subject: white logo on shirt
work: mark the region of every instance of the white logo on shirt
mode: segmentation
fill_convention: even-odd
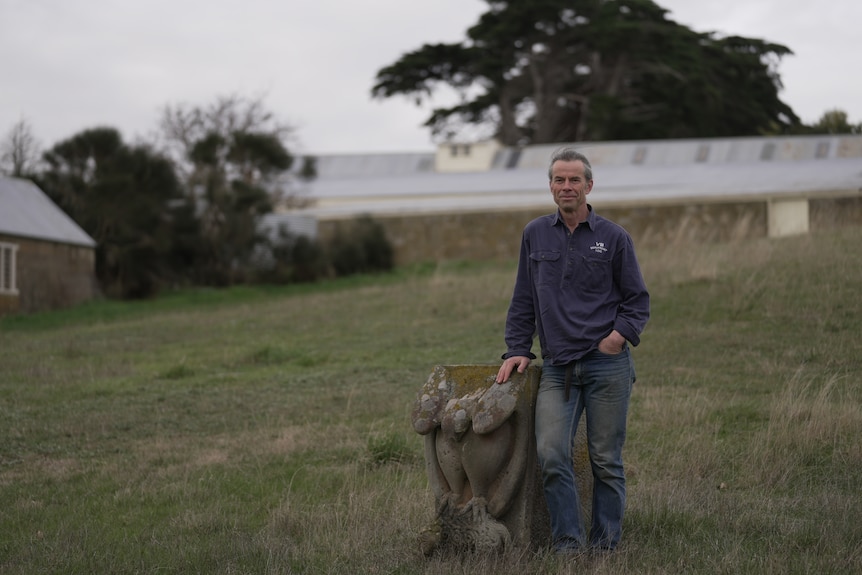
[[[601,253],[608,251],[608,250],[605,246],[604,242],[596,242],[596,244],[595,245],[590,247],[590,249],[594,251],[594,252]]]

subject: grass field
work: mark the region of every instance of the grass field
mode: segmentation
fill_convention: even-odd
[[[420,436],[413,432],[409,414],[416,395],[435,364],[499,363],[505,314],[512,287],[514,263],[451,264],[404,269],[390,275],[307,286],[189,292],[140,303],[99,302],[68,311],[0,319],[0,573],[272,573],[344,574],[759,573],[853,573],[862,571],[862,307],[862,228],[801,237],[709,246],[676,245],[639,253],[653,302],[652,318],[635,353],[637,372],[626,453],[630,492],[623,545],[615,555],[564,561],[548,553],[426,558],[420,554],[416,535],[433,517],[433,500],[427,486]]]

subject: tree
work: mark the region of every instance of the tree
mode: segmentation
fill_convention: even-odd
[[[585,140],[754,135],[786,131],[800,122],[791,109],[779,99],[780,81],[776,66],[791,50],[778,44],[735,36],[721,38],[712,33],[697,33],[666,18],[667,11],[649,0],[486,0],[489,6],[461,43],[425,45],[378,71],[372,93],[377,99],[405,95],[421,104],[443,86],[452,87],[460,96],[456,106],[434,109],[426,123],[435,136],[448,139],[468,128],[482,127],[505,145]]]
[[[181,187],[170,161],[146,146],[127,146],[116,129],[106,127],[85,130],[57,144],[43,155],[47,168],[37,181],[47,194],[96,240],[96,274],[104,292],[110,297],[146,297],[154,294],[165,284],[174,281],[183,272],[171,266],[177,260],[175,240],[177,227],[193,225],[190,212],[183,212]]]
[[[32,177],[37,171],[41,154],[40,145],[33,134],[32,129],[28,121],[22,118],[10,130],[5,141],[0,144],[0,172],[13,177],[26,178]]]
[[[809,133],[822,134],[862,134],[862,123],[854,125],[849,122],[847,113],[838,109],[834,109],[828,111],[823,114],[817,123],[810,127]]]
[[[266,110],[261,100],[229,96],[217,98],[210,106],[166,105],[162,116],[161,127],[168,150],[182,174],[189,204],[194,206],[201,222],[202,244],[201,256],[196,266],[198,281],[209,284],[227,285],[243,281],[251,274],[250,260],[255,248],[268,241],[260,228],[260,217],[272,211],[274,204],[290,191],[290,179],[287,173],[294,160],[285,145],[293,130],[275,120],[272,113]]]

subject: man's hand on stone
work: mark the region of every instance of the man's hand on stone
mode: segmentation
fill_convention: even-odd
[[[531,361],[530,357],[522,356],[513,356],[505,359],[498,372],[496,379],[497,384],[507,382],[512,373],[516,368],[518,373],[523,373],[529,365]]]

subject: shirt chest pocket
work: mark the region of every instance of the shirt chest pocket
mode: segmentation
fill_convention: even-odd
[[[530,253],[530,258],[532,265],[535,281],[537,285],[558,285],[562,274],[562,269],[560,260],[561,254],[559,251],[537,251]]]
[[[613,281],[612,261],[608,259],[584,256],[582,260],[576,283],[579,284],[585,293],[606,293],[612,289]]]

